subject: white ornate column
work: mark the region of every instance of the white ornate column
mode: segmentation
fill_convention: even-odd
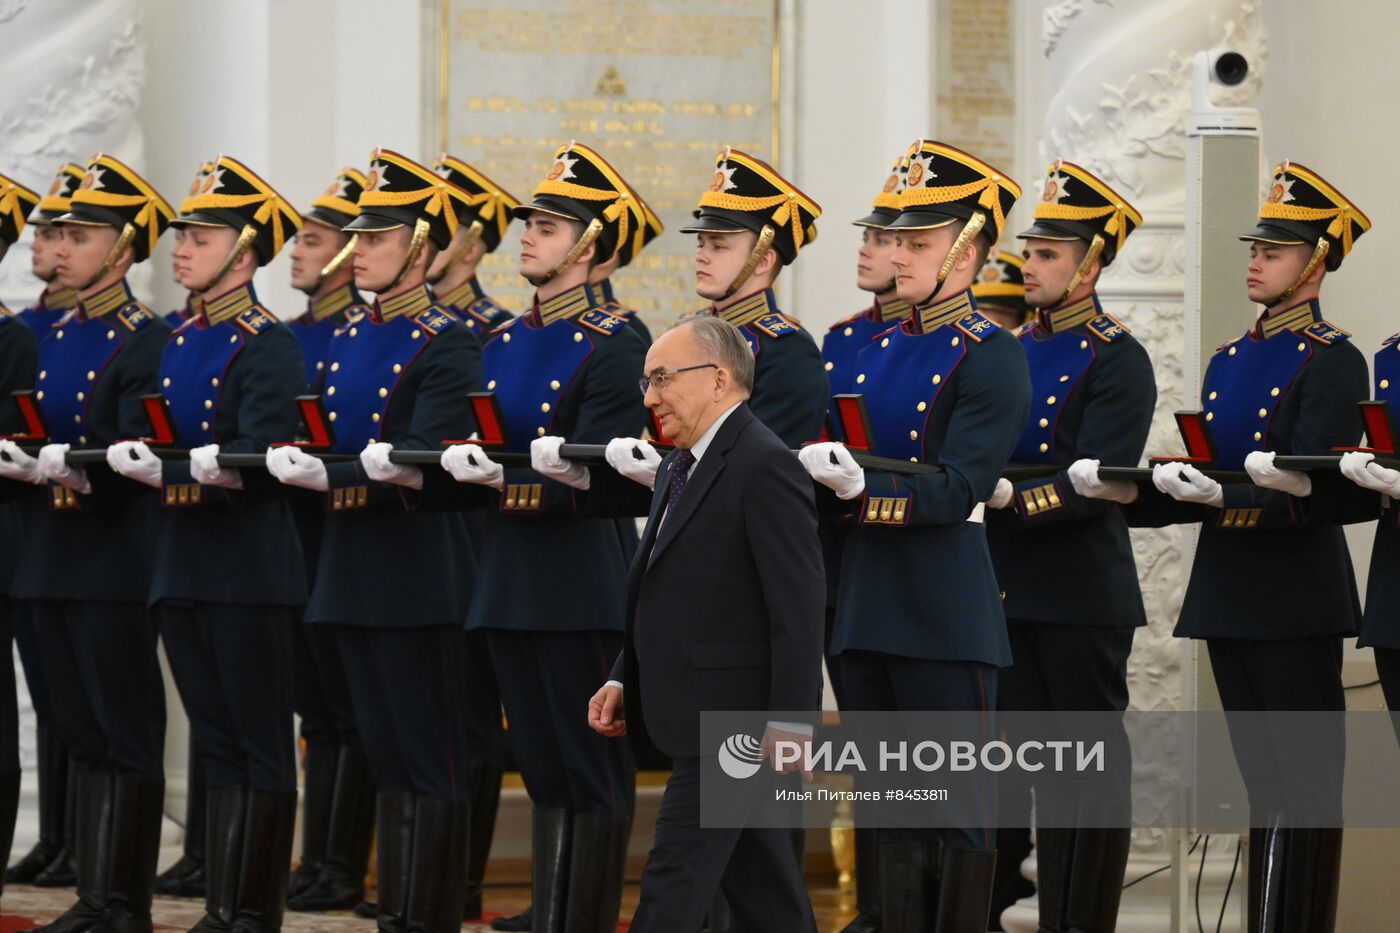
[[[1041,168],[1057,156],[1086,166],[1139,207],[1145,218],[1098,288],[1104,303],[1145,344],[1154,364],[1159,398],[1147,450],[1158,451],[1180,447],[1171,412],[1192,406],[1198,391],[1197,349],[1187,345],[1184,299],[1185,119],[1188,112],[1191,56],[1197,51],[1225,45],[1242,51],[1251,59],[1251,79],[1231,93],[1230,101],[1243,103],[1258,92],[1266,42],[1257,0],[1172,0],[1143,4],[1098,0],[1056,0],[1041,5],[1041,48],[1046,61],[1033,64],[1047,79],[1038,164]],[[1132,708],[1142,711],[1183,709],[1182,642],[1171,637],[1184,593],[1195,536],[1194,528],[1133,531],[1132,537],[1149,624],[1137,633],[1128,673]],[[1125,891],[1118,929],[1124,933],[1168,930],[1173,877],[1165,870]],[[1200,887],[1202,914],[1218,915],[1235,850],[1235,837],[1213,837]],[[1136,879],[1170,863],[1167,830],[1136,830],[1126,880]],[[1037,929],[1034,899],[1018,904],[1002,916],[1006,930],[1018,933]],[[1170,805],[1165,793],[1154,794],[1152,783],[1139,783],[1133,804],[1140,818]],[[1244,894],[1242,863],[1221,930],[1238,930],[1239,900]],[[1173,779],[1177,762],[1168,760],[1157,769],[1164,781]],[[1191,857],[1193,891],[1200,860]],[[1034,855],[1023,869],[1034,878]],[[1039,188],[1027,188],[1031,200]]]
[[[139,113],[145,85],[144,51],[140,36],[140,0],[0,0],[0,32],[5,38],[5,55],[0,61],[0,86],[5,90],[0,105],[0,171],[44,195],[58,167],[65,161],[85,162],[97,150],[109,151],[136,167],[142,166],[144,149]],[[25,770],[23,796],[13,849],[16,854],[28,849],[36,835],[35,724],[33,711],[16,653],[13,660],[19,685],[21,763]],[[33,231],[28,230],[0,264],[0,300],[14,310],[32,304],[44,286],[30,274],[29,249]],[[132,275],[139,294],[145,283],[140,274]]]

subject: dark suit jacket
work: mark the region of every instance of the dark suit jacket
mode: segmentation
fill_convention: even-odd
[[[642,542],[629,570],[624,650],[614,666],[613,677],[625,684],[628,735],[638,750],[652,746],[675,758],[699,755],[699,713],[704,710],[816,710],[820,705],[824,580],[811,481],[786,444],[752,415],[745,403],[730,413],[693,471],[675,512],[657,529],[668,493],[674,452],[662,464]],[[624,495],[635,483],[608,471],[595,469],[593,496],[607,496],[614,485]]]

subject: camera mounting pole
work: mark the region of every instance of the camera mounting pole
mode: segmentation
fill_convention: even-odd
[[[1261,195],[1259,113],[1251,107],[1219,107],[1210,101],[1211,86],[1230,87],[1241,84],[1249,75],[1250,63],[1239,51],[1216,49],[1197,53],[1193,59],[1190,112],[1187,119],[1185,232],[1183,385],[1197,386],[1215,348],[1243,332],[1254,320],[1257,310],[1248,298],[1245,285],[1248,248],[1237,238],[1254,226]],[[1196,801],[1186,799],[1180,823],[1187,830],[1173,830],[1171,844],[1173,875],[1171,933],[1188,931],[1191,897],[1188,847],[1196,826],[1211,823],[1195,812]],[[1182,708],[1188,710],[1218,710],[1222,708],[1206,652],[1197,641],[1182,640]],[[1185,787],[1196,787],[1197,775],[1205,767],[1197,761],[1196,737],[1188,732],[1182,736],[1182,771]],[[1241,930],[1246,896],[1240,896]]]

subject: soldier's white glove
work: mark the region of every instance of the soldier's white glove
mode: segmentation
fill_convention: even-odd
[[[158,489],[161,487],[163,470],[161,462],[143,441],[121,441],[108,447],[106,458],[110,468],[116,473]]]
[[[997,482],[995,489],[986,502],[986,507],[993,509],[1002,509],[1010,505],[1014,494],[1013,484],[1004,477],[1000,477]]]
[[[1087,498],[1100,499],[1126,505],[1135,501],[1138,497],[1138,489],[1136,483],[1114,480],[1104,481],[1099,478],[1100,461],[1095,459],[1080,459],[1071,464],[1067,471],[1072,486],[1079,495]]]
[[[390,454],[394,446],[387,442],[375,442],[367,445],[360,455],[360,461],[367,475],[375,481],[394,484],[421,491],[423,484],[422,470],[415,466],[390,463]]]
[[[1244,466],[1247,472],[1255,484],[1263,488],[1277,490],[1296,497],[1306,497],[1312,494],[1312,480],[1305,472],[1281,469],[1275,466],[1276,451],[1254,451],[1247,455]]]
[[[220,449],[219,444],[209,444],[190,450],[190,470],[192,478],[199,484],[239,490],[244,487],[239,469],[220,467],[217,461]]]
[[[624,438],[611,439],[605,450],[605,459],[612,468],[626,478],[643,485],[650,489],[654,489],[655,480],[662,458],[648,441],[636,438]]]
[[[838,497],[844,500],[853,499],[861,495],[865,488],[864,470],[858,465],[843,444],[832,442],[820,442],[803,447],[799,453],[799,461],[815,481],[833,490]]]
[[[0,441],[0,476],[8,479],[42,485],[45,481],[39,471],[38,460],[24,451],[12,440],[4,439]]]
[[[324,463],[319,459],[294,446],[269,447],[266,456],[267,469],[276,479],[285,484],[320,492],[325,492],[329,490],[328,472]]]
[[[462,444],[451,446],[444,450],[441,459],[441,466],[459,482],[479,484],[501,489],[505,486],[504,469],[501,465],[491,460],[480,446],[475,444]]]
[[[79,493],[86,494],[91,492],[91,485],[83,468],[66,464],[64,457],[71,446],[67,444],[48,444],[41,448],[37,460],[39,472],[46,480],[50,480]]]
[[[1176,461],[1154,465],[1153,472],[1153,482],[1158,490],[1179,501],[1210,506],[1219,508],[1223,506],[1223,489],[1218,482],[1205,476],[1192,465]]]
[[[1339,465],[1340,472],[1348,479],[1362,488],[1382,493],[1393,498],[1400,498],[1400,472],[1374,463],[1374,453],[1354,451],[1342,455]]]
[[[533,439],[530,449],[532,468],[541,474],[578,490],[587,491],[591,485],[591,474],[587,467],[562,458],[558,453],[565,439],[555,436],[546,436]]]

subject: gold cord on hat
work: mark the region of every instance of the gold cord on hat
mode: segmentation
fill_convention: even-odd
[[[920,304],[926,304],[937,296],[956,262],[976,235],[980,233],[986,222],[986,215],[982,210],[974,211],[958,235],[939,268],[935,288]]]
[[[724,299],[731,297],[747,282],[764,256],[771,247],[776,235],[776,229],[771,225],[765,224],[759,233],[755,244],[747,260],[739,273],[723,294]]]
[[[1311,257],[1296,280],[1274,300],[1266,306],[1274,307],[1292,297],[1313,274],[1324,261],[1330,250],[1330,244],[1325,236],[1319,238]]]
[[[312,290],[313,293],[319,291],[324,281],[342,267],[346,261],[351,255],[358,241],[358,233],[352,233],[346,243],[336,255],[320,270],[315,285]]]
[[[1104,237],[1096,232],[1090,242],[1085,255],[1077,267],[1060,299],[1051,307],[1056,308],[1068,301],[1070,296],[1079,286],[1087,275],[1089,268],[1101,257],[1105,244]]]
[[[98,270],[86,284],[76,290],[81,293],[85,292],[92,288],[104,277],[108,274],[131,245],[136,233],[136,228],[130,223],[125,223],[113,247]]]
[[[593,244],[603,230],[603,222],[597,218],[593,218],[588,223],[578,240],[558,264],[544,276],[528,280],[537,288],[548,282],[572,266],[589,246]]]
[[[257,228],[251,224],[247,224],[241,230],[233,248],[224,260],[214,275],[202,286],[191,290],[200,293],[206,292],[223,279],[242,257],[257,236]]]
[[[415,222],[410,244],[403,265],[391,283],[383,291],[389,291],[398,286],[410,270],[417,260],[427,242],[430,226],[428,221],[420,217]]]

